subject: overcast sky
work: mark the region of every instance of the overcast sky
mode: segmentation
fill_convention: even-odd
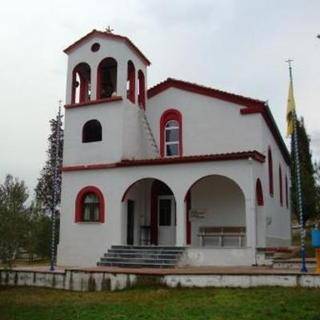
[[[163,0],[159,1],[145,0],[74,0],[10,0],[1,3],[0,18],[0,39],[1,45],[0,58],[0,182],[8,172],[25,180],[31,191],[35,185],[39,172],[45,161],[49,128],[48,122],[55,114],[59,98],[64,101],[67,57],[61,50],[95,28],[102,30],[109,25],[119,34],[128,36],[152,62],[148,72],[149,87],[169,76],[268,101],[281,132],[285,134],[285,110],[288,87],[288,69],[284,61],[289,57],[294,59],[294,80],[296,100],[299,115],[304,116],[307,129],[312,139],[313,154],[320,159],[320,40],[315,37],[320,31],[320,0],[258,0]]]

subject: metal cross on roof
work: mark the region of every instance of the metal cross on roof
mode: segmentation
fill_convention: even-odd
[[[105,29],[105,30],[107,33],[111,33],[115,30],[113,29],[112,29],[110,25],[106,28]]]

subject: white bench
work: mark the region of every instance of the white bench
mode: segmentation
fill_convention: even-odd
[[[223,247],[224,245],[224,241],[226,237],[233,238],[237,238],[238,240],[238,246],[241,248],[243,245],[244,241],[243,241],[246,235],[246,228],[242,226],[220,226],[216,227],[208,226],[201,226],[203,227],[199,227],[199,230],[198,237],[200,237],[200,245],[203,246],[205,245],[205,239],[208,238],[218,238],[219,240],[219,247]]]

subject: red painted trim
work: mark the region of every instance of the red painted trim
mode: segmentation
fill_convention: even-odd
[[[140,69],[138,72],[138,83],[139,87],[138,94],[138,102],[139,106],[141,106],[145,111],[146,105],[146,95],[145,82],[145,78],[144,74]]]
[[[191,193],[192,188],[198,183],[203,180],[209,177],[215,176],[215,174],[210,174],[205,176],[204,176],[198,179],[192,183],[185,195],[184,200],[185,201],[187,201],[188,194],[189,192]],[[231,181],[235,184],[237,185],[237,186],[241,191],[243,193],[242,189],[238,183],[232,179],[228,177],[223,176],[227,179]],[[222,176],[218,174],[217,174],[217,176]]]
[[[101,93],[102,71],[103,66],[108,62],[113,61],[111,62],[115,62],[116,68],[116,85],[115,92],[117,93],[118,85],[117,81],[118,73],[118,64],[117,60],[112,57],[105,57],[105,58],[101,60],[98,66],[97,71],[97,79],[96,98],[99,99],[106,99],[100,97]],[[112,98],[111,96],[110,98],[106,98],[108,99]]]
[[[78,73],[80,80],[79,86],[80,84],[79,93],[79,102],[77,103],[84,103],[89,101],[88,91],[89,85],[91,81],[91,71],[90,67],[87,63],[83,62],[80,63],[74,67],[72,74],[72,91],[71,98],[72,104],[75,104],[76,96],[76,86],[75,88],[76,76]],[[82,73],[86,72],[82,69],[84,69],[87,68],[89,72],[89,79],[86,79],[84,74]]]
[[[99,217],[99,222],[104,224],[105,220],[105,203],[104,198],[102,193],[97,187],[93,186],[88,186],[80,190],[76,198],[75,205],[75,222],[79,222],[83,221],[83,216],[82,218],[83,210],[83,204],[84,196],[89,193],[93,193],[98,196],[99,202],[99,212],[100,216]]]
[[[133,103],[135,103],[135,67],[132,61],[130,60],[129,59],[127,66],[127,81],[129,81],[129,90],[127,93],[127,98]]]
[[[242,115],[248,115],[257,113],[261,114],[265,121],[275,140],[279,147],[283,157],[287,164],[290,165],[290,155],[284,142],[277,126],[269,108],[267,104],[263,101],[242,96],[208,87],[203,86],[185,81],[169,78],[165,81],[160,83],[153,87],[148,90],[148,98],[151,98],[164,91],[172,87],[183,90],[207,96],[237,104],[245,106],[246,108],[240,111]]]
[[[71,104],[64,105],[65,109],[69,109],[81,107],[84,107],[92,105],[96,105],[100,104],[109,103],[117,101],[122,101],[122,97],[120,96],[114,96],[109,98],[103,99],[94,100],[81,103]]]
[[[266,103],[260,100],[250,98],[223,91],[208,87],[202,86],[197,84],[175,79],[169,78],[166,80],[156,85],[148,90],[148,98],[151,98],[167,89],[172,87],[191,92],[211,97],[223,100],[242,105],[246,106],[253,105],[258,105]]]
[[[186,243],[187,245],[191,245],[191,223],[190,218],[191,200],[191,195],[190,188],[186,195],[185,201],[186,209]]]
[[[161,157],[165,157],[165,126],[168,121],[173,120],[177,121],[179,124],[179,156],[181,157],[183,154],[183,147],[182,132],[183,128],[182,121],[182,115],[178,110],[174,109],[167,109],[162,115],[160,121],[160,153]]]
[[[259,177],[256,181],[256,202],[258,206],[262,206],[264,205],[264,201],[263,194],[262,185],[260,180]]]
[[[153,165],[165,165],[187,163],[209,162],[212,161],[222,161],[243,160],[251,158],[259,163],[263,163],[265,160],[265,156],[257,151],[248,151],[246,152],[238,152],[222,154],[205,155],[191,156],[178,157],[166,158],[148,159],[138,160],[123,160],[120,162],[115,163],[97,164],[78,165],[68,166],[64,166],[62,169],[63,172],[90,170],[108,169],[124,167],[144,166]]]
[[[94,29],[89,33],[75,42],[71,45],[67,47],[64,51],[67,54],[69,54],[83,43],[96,36],[108,39],[118,40],[123,42],[139,56],[145,64],[149,66],[151,63],[146,57],[131,41],[131,40],[126,37],[119,35],[111,33],[106,32],[98,31]]]
[[[285,192],[286,208],[290,207],[289,206],[289,197],[288,192],[289,194],[288,189],[288,179],[286,174],[285,179]]]
[[[270,146],[268,149],[268,166],[269,184],[269,193],[272,198],[274,194],[274,190],[273,173],[273,165],[272,152]]]
[[[279,166],[279,195],[280,205],[283,206],[283,189],[282,174],[282,169],[280,164]]]

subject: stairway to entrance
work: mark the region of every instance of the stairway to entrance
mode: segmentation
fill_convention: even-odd
[[[96,265],[101,266],[134,267],[164,268],[171,268],[176,267],[178,263],[185,250],[185,247],[165,246],[126,246],[116,245],[111,247],[104,255]]]

